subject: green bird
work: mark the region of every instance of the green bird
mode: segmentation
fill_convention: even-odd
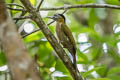
[[[71,54],[73,58],[73,65],[76,70],[76,47],[75,40],[72,34],[72,33],[66,24],[65,21],[66,20],[64,15],[62,14],[53,14],[55,15],[51,17],[47,17],[50,18],[56,21],[56,33],[59,40],[59,44],[60,42],[63,46],[63,47],[68,49],[68,50]]]

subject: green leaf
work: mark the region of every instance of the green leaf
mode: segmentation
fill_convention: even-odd
[[[49,53],[48,58],[45,62],[46,67],[50,67],[49,68],[53,66],[54,66],[55,62],[56,62],[54,56],[50,56],[52,55],[50,54]]]
[[[91,9],[89,15],[89,17],[88,22],[90,27],[93,28],[94,28],[94,25],[97,24],[98,20],[99,20],[96,14],[95,9]]]
[[[68,71],[63,63],[59,60],[57,60],[55,67],[56,70],[64,73],[64,74],[68,73]]]
[[[73,80],[72,77],[64,76],[66,77],[58,77],[55,79],[60,80]]]
[[[76,0],[76,4],[84,4],[93,3],[97,0]]]
[[[6,58],[3,52],[0,51],[0,66],[2,66],[6,64],[7,62],[6,63]]]
[[[97,47],[96,46],[91,48],[90,53],[91,54],[91,57],[93,61],[96,61],[102,55],[102,50],[101,47],[98,46]],[[96,48],[95,48],[96,47]]]
[[[101,68],[102,67],[97,67],[95,68],[90,70],[84,73],[83,72],[83,77],[87,77],[89,75],[94,71],[100,70]]]
[[[51,55],[52,49],[48,42],[44,44],[40,44],[39,46],[38,53],[39,58],[40,56],[39,60],[42,61],[48,61],[49,57],[50,56],[53,56]],[[48,45],[49,45],[49,46],[48,47]],[[49,55],[49,56],[48,56],[48,55]]]
[[[95,71],[101,76],[104,76],[106,73],[107,68],[106,65],[105,65],[98,66],[101,68]]]
[[[31,4],[34,5],[35,5],[36,0],[30,0]]]
[[[78,63],[82,64],[80,63],[84,64],[87,64],[88,62],[88,58],[84,53],[80,52],[81,51],[77,49],[78,61]]]
[[[119,75],[115,75],[111,74],[113,75],[106,76],[112,80],[120,80],[120,76]]]
[[[120,73],[120,67],[114,67],[112,68],[108,71],[108,75]]]
[[[36,32],[34,33],[33,33],[30,35],[24,38],[24,40],[26,43],[31,42],[37,40],[39,40],[42,36],[43,38],[43,34],[40,32]]]
[[[120,4],[119,0],[105,0],[105,1],[107,4],[118,5]]]
[[[96,79],[90,79],[93,80],[112,80],[108,78],[98,78]]]

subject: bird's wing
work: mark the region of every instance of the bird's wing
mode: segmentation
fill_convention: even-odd
[[[71,31],[70,30],[67,26],[66,24],[61,24],[61,28],[62,28],[65,34],[74,46],[76,49],[75,42],[75,41]]]

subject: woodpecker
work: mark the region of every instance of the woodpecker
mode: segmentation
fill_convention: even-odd
[[[59,40],[59,43],[63,45],[63,47],[68,49],[68,50],[71,54],[73,58],[73,65],[76,70],[76,47],[75,40],[73,36],[71,31],[70,30],[68,26],[67,27],[65,20],[66,22],[65,16],[62,14],[54,14],[53,16],[49,17],[47,17],[56,21],[56,33]]]

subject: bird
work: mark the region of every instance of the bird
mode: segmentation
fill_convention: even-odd
[[[75,40],[70,29],[69,28],[66,24],[66,19],[64,15],[62,14],[57,13],[52,16],[48,16],[48,18],[53,19],[55,22],[56,20],[56,32],[60,45],[61,43],[63,47],[67,49],[68,49],[68,50],[72,56],[73,58],[73,66],[76,70],[76,45]]]

